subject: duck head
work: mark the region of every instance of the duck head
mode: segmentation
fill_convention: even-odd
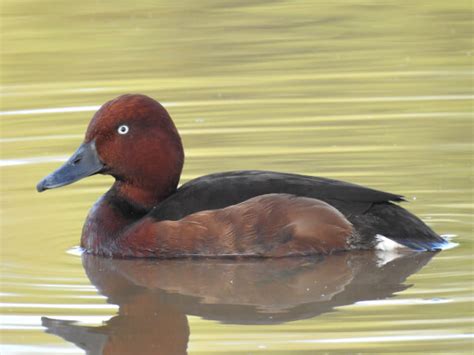
[[[65,164],[39,182],[37,188],[38,192],[67,185],[89,176],[97,174],[107,174],[113,176],[116,180],[114,187],[119,194],[145,207],[155,204],[175,191],[178,184],[184,160],[184,153],[180,137],[176,128],[168,113],[163,106],[151,98],[143,95],[129,95],[121,96],[104,104],[94,115],[87,129],[84,141]]]

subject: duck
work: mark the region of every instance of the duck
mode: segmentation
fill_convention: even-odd
[[[36,186],[39,192],[64,186],[96,174],[111,175],[115,180],[112,186],[91,208],[82,229],[81,248],[87,253],[106,257],[123,258],[248,257],[275,257],[324,255],[355,250],[372,250],[384,244],[420,251],[439,251],[450,243],[435,232],[420,219],[399,205],[405,199],[400,195],[385,192],[355,184],[322,177],[258,170],[220,172],[196,178],[178,187],[184,163],[184,149],[180,135],[167,110],[156,99],[140,94],[125,94],[105,103],[93,116],[87,128],[83,142],[63,165],[40,181]]]

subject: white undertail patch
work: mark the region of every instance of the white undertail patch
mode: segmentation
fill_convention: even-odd
[[[379,234],[375,236],[377,243],[375,248],[377,257],[378,258],[377,262],[377,266],[381,267],[398,258],[406,254],[406,252],[411,250],[411,249],[384,236]]]
[[[397,249],[403,248],[404,249],[410,249],[405,246],[390,239],[382,235],[378,234],[377,234],[375,238],[376,238],[377,244],[375,248],[376,250],[385,251],[393,251]]]
[[[378,259],[377,264],[378,267],[381,267],[390,262],[402,256],[407,254],[407,252],[418,252],[420,251],[415,251],[380,234],[377,234],[375,238],[376,238],[377,244],[375,248]],[[452,241],[453,237],[456,237],[456,235],[441,235],[446,241],[445,245],[440,246],[438,250],[444,250],[451,249],[458,246],[459,244]]]

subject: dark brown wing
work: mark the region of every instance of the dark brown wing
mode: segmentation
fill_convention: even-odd
[[[170,219],[175,220],[197,211],[222,208],[235,204],[256,196],[271,193],[284,193],[315,198],[329,203],[339,209],[346,215],[357,213],[362,213],[369,208],[374,202],[403,201],[403,197],[399,195],[388,193],[341,181],[318,177],[263,171],[233,171],[208,175],[192,180],[181,186],[176,193],[161,203],[153,212],[153,216],[158,219]]]

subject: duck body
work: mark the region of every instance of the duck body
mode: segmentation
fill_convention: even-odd
[[[99,255],[118,257],[156,257],[160,258],[249,256],[254,257],[274,257],[322,254],[358,249],[373,249],[377,244],[381,235],[414,250],[439,250],[448,243],[414,215],[394,203],[404,201],[402,196],[332,179],[266,171],[237,171],[213,174],[194,179],[177,188],[184,158],[180,137],[166,110],[156,101],[143,95],[124,95],[103,105],[93,118],[88,128],[84,142],[64,165],[41,181],[37,187],[38,191],[62,186],[97,173],[113,175],[116,180],[112,187],[91,209],[83,229],[81,245],[88,252]]]
[[[174,193],[155,207],[150,213],[156,220],[178,220],[190,214],[203,210],[210,210],[222,208],[238,203],[259,195],[281,193],[307,197],[323,201],[339,210],[351,223],[359,235],[358,241],[360,250],[372,248],[377,244],[377,235],[384,236],[400,244],[415,250],[438,250],[448,243],[445,239],[439,236],[421,220],[413,214],[394,203],[405,201],[402,196],[377,190],[354,184],[326,178],[267,171],[235,171],[208,175],[190,181],[182,186]]]

